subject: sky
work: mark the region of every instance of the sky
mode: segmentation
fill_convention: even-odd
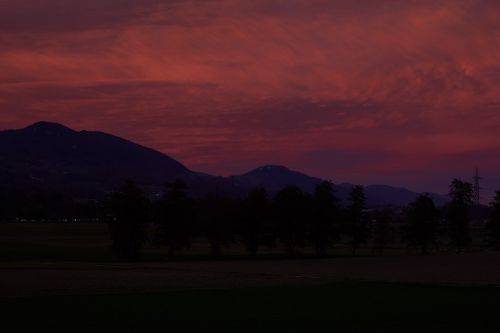
[[[384,0],[185,0],[0,0],[0,128],[19,128],[41,120],[59,122],[78,130],[100,130],[120,136],[164,152],[194,170],[220,175],[240,174],[263,164],[278,164],[338,182],[400,185],[416,190],[446,193],[451,179],[457,176],[469,181],[475,167],[479,167],[487,196],[500,185],[500,0],[408,0],[404,1]]]

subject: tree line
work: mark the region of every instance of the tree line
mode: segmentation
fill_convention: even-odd
[[[189,248],[194,238],[205,238],[210,246],[210,255],[214,258],[221,257],[225,248],[235,243],[241,243],[251,257],[256,257],[262,246],[282,246],[287,257],[297,257],[303,247],[312,247],[315,257],[326,257],[329,250],[341,241],[349,245],[354,256],[360,248],[371,244],[373,250],[381,254],[388,245],[398,238],[409,247],[418,248],[422,256],[438,248],[443,237],[448,237],[452,248],[458,252],[467,251],[472,243],[470,210],[473,205],[473,188],[471,184],[455,178],[450,185],[450,203],[443,207],[437,207],[429,195],[421,194],[399,214],[392,207],[368,210],[363,186],[352,187],[347,206],[341,206],[331,182],[321,182],[312,194],[302,191],[298,186],[287,186],[272,197],[264,188],[254,188],[243,198],[237,199],[211,194],[203,198],[190,198],[187,185],[181,180],[166,184],[164,193],[159,200],[150,201],[144,191],[134,183],[129,181],[117,188],[103,204],[101,214],[109,226],[112,242],[112,251],[117,259],[130,261],[139,259],[142,246],[147,242],[164,246],[168,259],[174,259],[178,252]],[[491,205],[491,214],[487,227],[487,244],[500,250],[500,190]]]

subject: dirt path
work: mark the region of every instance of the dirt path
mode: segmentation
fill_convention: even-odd
[[[442,284],[487,284],[500,285],[500,253],[487,252],[457,255],[440,255],[424,257],[415,256],[292,260],[230,261],[117,264],[81,263],[0,263],[0,297],[61,294],[108,293],[119,292],[152,291],[190,288],[216,288],[276,285],[315,284],[350,279]]]

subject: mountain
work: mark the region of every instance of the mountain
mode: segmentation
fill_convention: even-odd
[[[5,185],[55,190],[67,193],[76,193],[91,196],[108,191],[113,187],[127,179],[133,179],[139,183],[146,185],[151,185],[183,176],[192,176],[193,172],[177,161],[159,152],[106,133],[84,131],[78,132],[59,124],[44,122],[39,122],[23,129],[0,131],[0,181]]]
[[[313,193],[317,185],[323,181],[322,179],[309,176],[300,172],[291,170],[283,166],[271,165],[266,165],[255,169],[245,174],[229,177],[230,181],[236,186],[242,188],[263,187],[272,193],[276,193],[284,187],[290,185],[295,185],[308,192]],[[420,193],[411,191],[405,188],[395,187],[384,185],[369,185],[364,188],[368,206],[372,207],[389,205],[404,206],[415,200]],[[348,204],[349,197],[349,193],[354,186],[354,184],[344,183],[335,185],[334,189],[337,196],[344,204]],[[447,196],[435,194],[430,194],[437,204],[441,205],[448,201]]]
[[[369,204],[374,206],[389,205],[387,204],[398,206],[405,206],[414,201],[421,193],[414,192],[409,190],[405,188],[388,186],[386,185],[370,185],[365,187],[365,193],[368,199]],[[449,196],[432,193],[427,193],[434,201],[438,205],[442,205],[449,201]]]
[[[0,186],[22,190],[30,189],[56,191],[80,198],[92,198],[101,197],[127,179],[131,179],[141,185],[151,194],[159,193],[163,183],[180,177],[187,182],[193,196],[201,196],[214,192],[221,195],[240,196],[245,195],[252,187],[265,187],[272,195],[288,185],[295,185],[311,193],[322,180],[287,168],[283,166],[271,165],[262,166],[246,173],[225,178],[191,171],[179,162],[160,152],[106,133],[89,131],[76,131],[59,124],[46,122],[39,122],[23,129],[0,131]],[[405,205],[414,200],[419,194],[406,189],[381,185],[372,185],[365,187],[368,205]],[[334,186],[337,196],[346,204],[353,184],[342,184]],[[447,197],[431,194],[438,204],[445,203]]]
[[[372,207],[377,206],[393,205],[394,206],[405,206],[414,201],[422,193],[415,192],[405,188],[385,185],[368,185],[363,188],[367,199],[367,204]],[[428,193],[437,205],[442,205],[449,201],[449,196],[432,193]],[[355,186],[352,184],[344,183],[338,186],[343,187],[347,193]]]
[[[295,185],[308,192],[313,192],[317,185],[322,182],[322,179],[311,177],[299,172],[291,170],[283,166],[271,165],[265,165],[244,174],[229,177],[229,180],[236,186],[242,188],[262,187],[273,193],[277,192],[286,186],[291,185]]]

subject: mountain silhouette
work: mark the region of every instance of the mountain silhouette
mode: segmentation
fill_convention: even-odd
[[[415,192],[405,188],[385,185],[368,185],[364,187],[365,197],[366,195],[367,203],[370,207],[376,206],[384,206],[388,205],[399,206],[405,206],[414,201],[422,193]],[[448,195],[443,195],[432,193],[428,193],[429,195],[434,201],[436,205],[442,205],[449,201]],[[345,190],[347,194],[356,185],[347,183],[337,185]]]
[[[274,165],[264,165],[244,174],[230,177],[229,178],[235,186],[243,188],[263,187],[272,193],[276,193],[284,187],[290,185],[296,185],[306,192],[313,193],[317,185],[321,183],[323,179],[312,177],[300,172],[291,170],[284,166]],[[415,200],[420,193],[414,192],[405,188],[382,185],[369,185],[365,187],[365,193],[368,205],[372,207],[389,205],[400,206],[404,206]],[[334,185],[335,195],[345,204],[347,204],[350,192],[355,184],[344,183]],[[448,201],[448,196],[431,193],[430,196],[435,200],[436,204],[441,205]]]
[[[133,180],[145,188],[151,194],[159,193],[164,183],[180,177],[187,183],[193,195],[200,196],[215,192],[221,195],[244,196],[253,187],[264,187],[273,195],[287,185],[295,185],[310,193],[324,180],[277,165],[265,165],[243,174],[227,177],[219,177],[192,171],[176,160],[160,152],[103,132],[89,131],[76,131],[60,124],[47,122],[39,122],[22,129],[0,131],[0,181],[3,186],[21,190],[27,189],[56,191],[80,198],[92,198],[102,196],[127,179]],[[407,189],[381,185],[372,185],[364,188],[369,206],[387,205],[406,205],[420,194]],[[344,183],[335,186],[336,194],[345,204],[353,184]],[[448,197],[431,194],[438,204],[444,203]]]
[[[241,175],[230,176],[229,178],[236,186],[245,188],[260,187],[266,188],[269,191],[275,193],[277,192],[286,186],[291,185],[295,185],[308,192],[313,192],[316,186],[323,181],[322,179],[309,176],[299,172],[291,170],[284,166],[274,165],[264,165]]]
[[[78,132],[59,124],[46,122],[39,122],[23,129],[0,131],[0,167],[2,171],[0,177],[3,184],[11,185],[17,187],[26,187],[55,190],[65,192],[92,195],[106,191],[127,179],[132,179],[142,184],[150,185],[188,175],[192,172],[175,160],[157,151],[106,133],[85,131]]]

